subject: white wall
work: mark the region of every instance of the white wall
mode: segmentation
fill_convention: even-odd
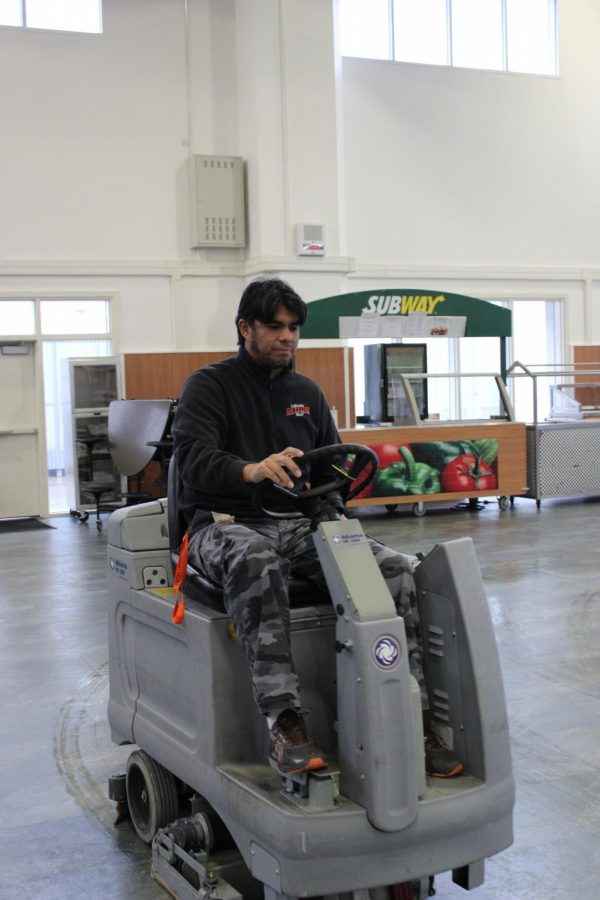
[[[0,56],[5,76],[0,81],[3,138],[0,174],[0,295],[102,293],[118,298],[118,352],[234,348],[232,320],[245,280],[268,271],[294,279],[294,268],[311,288],[308,299],[339,291],[348,260],[337,260],[337,209],[335,92],[332,5],[313,0],[171,0],[103,0],[104,33],[100,36],[0,29]],[[246,251],[232,249],[190,250],[187,235],[187,185],[183,166],[190,153],[242,155],[247,165],[249,245]],[[325,261],[298,261],[292,244],[295,221],[324,222],[330,254]]]
[[[94,36],[0,29],[2,152],[0,171],[0,294],[105,291],[119,298],[119,352],[234,348],[232,319],[242,286],[251,276],[273,272],[289,279],[309,300],[343,291],[381,286],[438,288],[480,296],[555,296],[565,299],[568,342],[600,341],[600,224],[597,150],[600,134],[599,76],[600,6],[595,0],[562,0],[561,12],[561,77],[555,79],[350,60],[340,66],[334,51],[333,0],[189,0],[187,21],[185,0],[104,0],[104,35]],[[244,250],[189,250],[185,223],[186,187],[182,168],[189,152],[241,155],[247,164],[249,247]],[[293,229],[296,221],[325,224],[328,254],[321,260],[296,257]]]
[[[0,102],[3,112],[3,164],[0,170],[0,189],[6,214],[0,218],[0,248],[4,259],[159,259],[175,257],[175,215],[174,164],[185,158],[186,119],[184,27],[181,3],[170,4],[161,0],[108,1],[104,3],[104,36],[2,29],[0,39],[3,76],[0,82]]]
[[[570,0],[561,4],[561,77],[553,78],[348,59],[344,64],[344,130],[349,253],[366,262],[472,266],[597,266],[600,261],[598,238],[600,231],[600,172],[597,150],[600,133],[600,4],[591,0]]]

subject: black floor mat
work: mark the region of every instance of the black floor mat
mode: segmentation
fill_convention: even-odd
[[[37,518],[22,518],[18,519],[8,519],[0,520],[0,533],[9,533],[45,529],[54,529],[55,526],[46,523]]]

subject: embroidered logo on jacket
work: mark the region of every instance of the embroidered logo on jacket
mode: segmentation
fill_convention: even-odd
[[[310,406],[300,403],[293,403],[287,407],[285,412],[287,416],[297,416],[310,415]]]

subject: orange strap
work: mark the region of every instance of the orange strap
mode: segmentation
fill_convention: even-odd
[[[179,553],[179,557],[174,576],[173,592],[175,597],[175,604],[172,615],[172,621],[176,624],[182,624],[184,617],[184,601],[183,588],[187,571],[188,558],[189,536],[187,531],[182,541]]]

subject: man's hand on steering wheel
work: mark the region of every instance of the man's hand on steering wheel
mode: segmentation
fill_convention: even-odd
[[[260,463],[248,465],[259,467],[259,471],[250,468],[249,475],[255,474],[254,506],[261,512],[275,518],[291,518],[305,515],[312,516],[307,503],[330,494],[336,508],[361,492],[377,472],[378,462],[376,454],[366,445],[338,444],[321,447],[302,453],[294,448],[288,448],[284,453],[292,451],[302,457],[296,465],[291,457],[281,458],[283,454],[275,454]],[[260,476],[260,467],[275,458],[278,466],[283,466],[283,484],[267,474]],[[287,486],[291,477],[296,478],[296,485]],[[272,507],[271,499],[277,495],[276,509]],[[287,505],[281,508],[282,493]],[[293,469],[299,470],[300,475],[292,474]],[[262,472],[272,471],[270,466]],[[317,504],[321,509],[324,504]]]
[[[290,490],[295,486],[290,477],[290,473],[297,480],[302,474],[301,470],[293,460],[304,455],[302,450],[294,447],[288,447],[284,450],[271,455],[259,462],[246,464],[243,470],[243,481],[250,484],[257,484],[267,479],[279,486]]]

